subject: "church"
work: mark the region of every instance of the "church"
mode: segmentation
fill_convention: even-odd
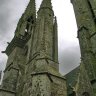
[[[2,83],[0,87],[0,96],[96,96],[96,1],[94,0],[70,0],[73,5],[74,10],[77,23],[78,31],[78,36],[77,36],[79,41],[81,53],[81,64],[75,69],[70,72],[64,76],[61,75],[59,71],[58,50],[58,28],[57,19],[54,13],[52,6],[51,0],[43,0],[37,13],[36,10],[36,5],[35,0],[30,0],[30,1],[25,11],[22,15],[17,25],[17,27],[15,31],[15,34],[12,40],[8,45],[5,51],[3,51],[8,57],[8,58],[5,70],[4,69],[4,74]]]

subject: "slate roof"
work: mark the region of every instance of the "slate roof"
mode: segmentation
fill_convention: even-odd
[[[74,88],[76,84],[78,79],[78,75],[80,72],[80,66],[79,66],[67,74],[65,75],[67,82],[67,89],[68,95],[73,93],[74,90],[72,89]]]

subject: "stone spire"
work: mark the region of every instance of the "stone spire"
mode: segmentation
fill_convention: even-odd
[[[1,94],[0,92],[0,96],[54,96],[52,95],[57,96],[63,95],[61,96],[67,96],[66,84],[66,80],[65,79],[59,72],[59,65],[56,59],[58,57],[56,53],[57,47],[57,22],[55,17],[55,22],[53,22],[54,20],[54,13],[52,9],[51,2],[51,0],[43,0],[39,12],[38,10],[38,14],[37,19],[36,17],[35,10],[35,0],[31,0],[25,11],[25,12],[22,16],[17,27],[16,33],[17,33],[7,48],[7,51],[9,56],[6,68],[5,68],[3,81],[2,86],[2,92]],[[35,18],[36,18],[36,22],[35,23],[34,17]]]
[[[21,17],[18,23],[18,25],[16,29],[16,33],[15,31],[17,38],[19,34],[20,35],[24,36],[26,29],[28,33],[28,30],[31,35],[31,30],[29,30],[33,28],[31,27],[35,24],[36,20],[36,11],[35,0],[30,0],[30,1],[24,13]]]
[[[27,16],[33,15],[34,19],[36,19],[36,11],[35,0],[30,0],[30,1],[26,9],[24,14],[26,14],[25,18]]]
[[[52,7],[51,0],[43,0],[41,5],[40,8],[48,8],[52,9]]]
[[[55,62],[58,62],[58,33],[57,22],[57,18],[55,17],[53,29],[54,33],[54,51],[53,49],[54,53],[54,56],[53,57]]]
[[[65,81],[64,77],[63,79],[59,71],[58,57],[57,34],[57,22],[56,17],[54,21],[54,13],[52,9],[51,0],[43,0],[39,10],[38,13],[38,17],[37,15],[35,29],[33,32],[32,39],[30,43],[31,45],[30,52],[29,56],[30,56],[28,64],[27,63],[26,74],[25,83],[23,89],[22,96],[50,96],[52,95],[57,96],[61,95],[63,96],[67,96],[66,93],[67,92],[62,90],[66,90],[65,85],[66,87]],[[54,87],[55,85],[57,89],[54,89]],[[57,81],[61,83],[59,83],[57,85]],[[58,93],[53,93],[56,92],[57,92],[58,89]],[[60,87],[60,88],[58,87],[59,85]],[[52,90],[49,89],[52,88]],[[53,74],[53,78],[52,76]],[[62,89],[61,87],[62,85]]]
[[[43,0],[40,8],[38,12],[37,20],[35,21],[37,21],[36,24],[36,29],[35,31],[37,32],[34,32],[34,37],[36,38],[32,41],[32,45],[33,47],[31,48],[33,52],[31,53],[34,54],[39,51],[40,52],[46,54],[47,54],[47,56],[53,60],[53,41],[54,43],[53,36],[54,35],[53,28],[54,14],[54,13],[52,9],[51,0]],[[37,35],[38,34],[40,35]]]

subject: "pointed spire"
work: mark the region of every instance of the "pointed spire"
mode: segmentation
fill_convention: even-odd
[[[53,57],[55,62],[58,62],[58,35],[57,22],[57,18],[55,17],[53,29],[54,33],[54,39],[53,37],[54,41],[54,43],[53,54],[54,52]]]
[[[58,28],[57,30],[58,25],[57,24],[57,19],[55,15],[54,24],[54,31],[56,36],[58,33]]]
[[[24,35],[25,33],[24,34],[25,30],[24,32],[26,26],[28,26],[26,24],[28,23],[22,21],[26,21],[31,18],[32,18],[32,21],[33,19],[36,23],[36,11],[35,0],[30,0],[29,4],[28,4],[26,9],[25,10],[25,11],[22,15],[18,23],[18,25],[15,32],[16,33],[16,37],[17,36],[20,34]],[[22,23],[23,23],[23,24],[22,25]],[[22,32],[22,30],[23,30],[23,31]]]
[[[36,18],[36,11],[35,0],[30,0],[30,1],[25,11],[25,15],[26,13],[28,17],[28,14],[30,16],[31,15],[35,16],[33,17]]]
[[[55,17],[54,24],[57,30],[57,19],[55,15]]]
[[[46,8],[44,7],[52,9],[52,7],[51,0],[43,0],[41,5],[40,8]]]

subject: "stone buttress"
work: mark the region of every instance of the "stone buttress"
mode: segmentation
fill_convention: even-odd
[[[77,23],[78,31],[78,37],[80,45],[81,53],[81,58],[84,64],[85,68],[87,71],[88,77],[89,75],[90,82],[93,87],[93,89],[96,96],[96,1],[94,0],[72,0],[72,2],[74,9]]]

